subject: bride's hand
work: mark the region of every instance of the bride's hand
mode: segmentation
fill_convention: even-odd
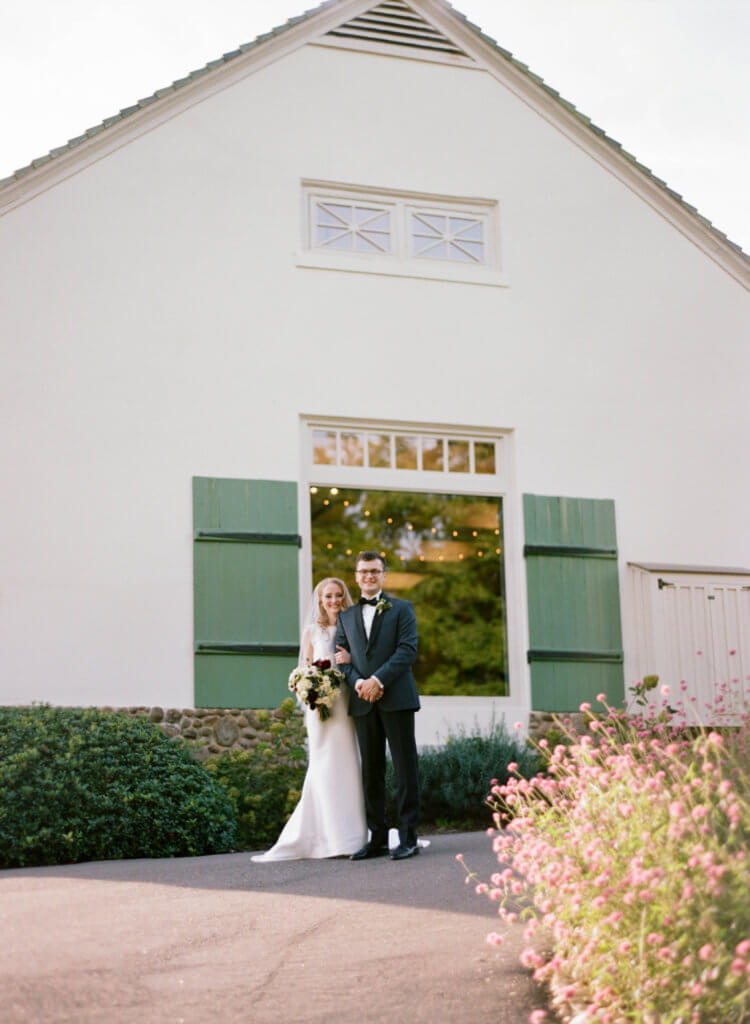
[[[337,644],[337,650],[335,656],[335,660],[336,664],[347,664],[351,663],[351,656],[348,650]]]

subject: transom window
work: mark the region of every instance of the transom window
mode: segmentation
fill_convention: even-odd
[[[496,444],[494,440],[392,432],[377,432],[318,428],[312,430],[312,461],[314,465],[410,470],[452,473],[495,475],[497,471]]]
[[[388,192],[303,182],[305,197],[304,253],[299,256],[298,265],[326,267],[376,273],[471,281],[482,284],[504,284],[499,266],[497,236],[497,204],[494,200],[452,198],[393,191]]]

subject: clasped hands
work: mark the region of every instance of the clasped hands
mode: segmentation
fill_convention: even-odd
[[[355,691],[360,698],[370,703],[374,703],[380,699],[383,694],[383,690],[381,686],[373,676],[368,678],[359,680],[355,685]]]
[[[374,703],[382,697],[383,693],[383,688],[373,676],[366,679],[360,679],[355,685],[355,691],[360,698],[370,703]],[[334,658],[337,665],[351,663],[351,656],[349,650],[338,644]]]

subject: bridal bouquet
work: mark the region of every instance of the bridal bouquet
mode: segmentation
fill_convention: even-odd
[[[320,720],[324,721],[330,717],[332,707],[339,694],[343,676],[328,659],[317,660],[305,668],[297,667],[290,675],[288,685],[290,690],[301,703],[313,710],[317,710]]]

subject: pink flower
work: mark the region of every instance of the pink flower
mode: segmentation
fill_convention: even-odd
[[[460,853],[455,856],[456,861],[461,862],[463,862],[464,858],[464,854]]]
[[[591,704],[587,702],[584,702],[580,704],[579,710],[584,713],[588,712],[591,708]]]
[[[604,693],[599,693],[596,698],[597,702],[601,703],[605,703],[606,701],[606,694]]]
[[[702,655],[702,651],[701,650],[697,650],[696,653],[698,655]]]
[[[729,651],[729,655],[732,656],[736,654],[736,649],[730,649]]]
[[[535,1010],[530,1013],[529,1019],[529,1024],[543,1024],[547,1016],[546,1011],[542,1010]]]
[[[745,957],[750,953],[750,939],[747,939],[740,942],[736,947],[735,951],[738,956]]]
[[[706,944],[700,948],[698,952],[698,956],[701,961],[707,961],[710,957],[712,953],[712,948],[711,944]]]
[[[523,726],[522,722],[518,721],[514,723],[514,729],[519,730],[523,728]]]
[[[623,940],[618,946],[618,950],[621,954],[625,954],[631,949],[631,943],[627,940]]]
[[[697,997],[701,995],[703,991],[703,987],[698,981],[690,987],[689,991],[691,996]]]
[[[487,935],[486,941],[491,945],[498,946],[502,944],[504,940],[503,936],[502,936],[495,932],[492,932]]]
[[[670,692],[670,687],[667,685],[663,685],[661,688],[661,694],[666,697],[669,696]]]

